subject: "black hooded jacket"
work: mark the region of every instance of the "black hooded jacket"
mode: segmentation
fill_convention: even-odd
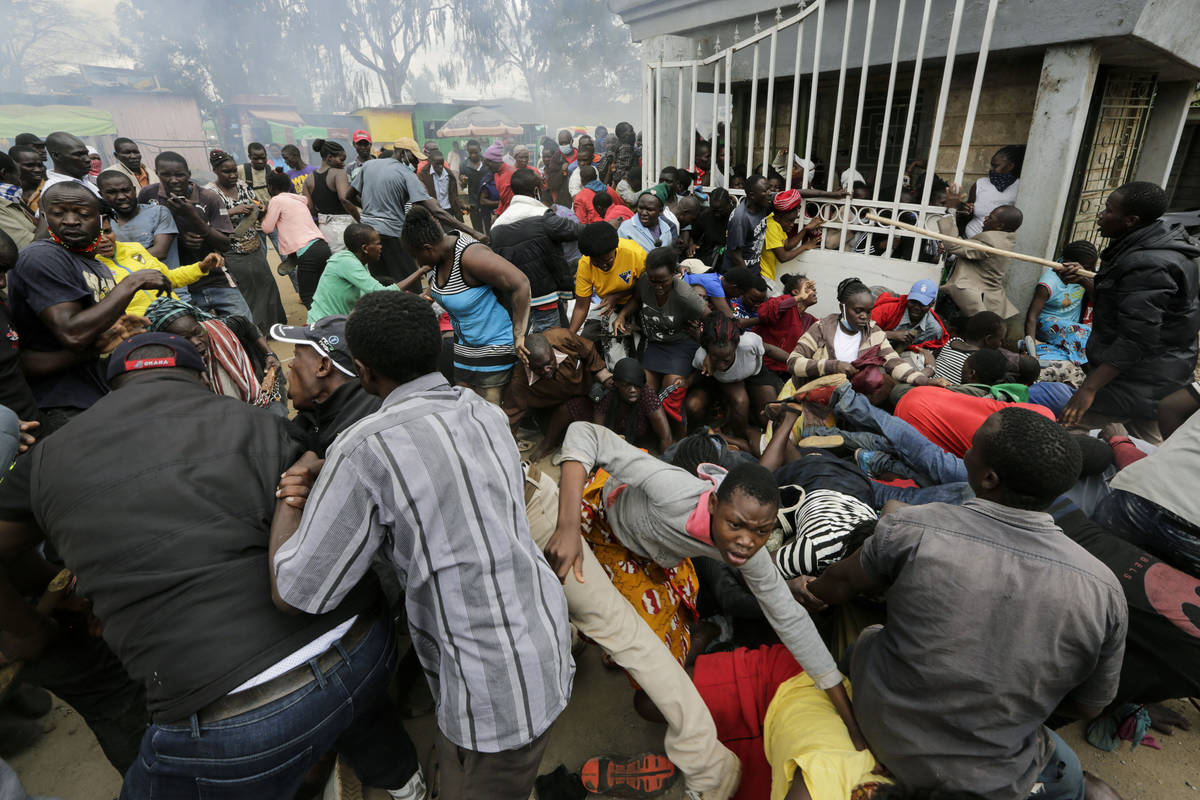
[[[1101,253],[1102,266],[1095,280],[1093,327],[1086,349],[1090,370],[1106,362],[1120,368],[1120,375],[1097,394],[1093,407],[1101,413],[1149,419],[1157,417],[1157,401],[1189,382],[1197,359],[1197,337],[1200,330],[1200,300],[1198,296],[1200,243],[1188,236],[1179,224],[1169,225],[1160,220],[1125,235]]]

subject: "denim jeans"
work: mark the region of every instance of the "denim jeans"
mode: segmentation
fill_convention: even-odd
[[[1049,762],[1037,778],[1034,790],[1029,796],[1029,800],[1085,800],[1085,787],[1083,771],[1079,758],[1060,736],[1047,728],[1045,730],[1054,746],[1054,751]]]
[[[905,487],[891,486],[872,481],[875,508],[881,508],[888,501],[893,499],[912,505],[919,505],[931,503],[943,503],[959,505],[975,496],[967,482],[956,482],[926,487]]]
[[[191,304],[203,310],[218,316],[243,316],[253,321],[252,313],[240,290],[233,287],[212,287],[201,289],[194,289],[190,291]]]
[[[228,719],[202,724],[196,715],[178,723],[151,726],[142,740],[139,757],[124,779],[120,800],[255,800],[293,797],[306,771],[331,749],[339,753],[354,769],[363,784],[388,789],[402,788],[419,767],[414,747],[386,690],[396,660],[393,626],[383,619],[377,620],[359,643],[348,652],[339,644],[344,660],[321,674],[314,659],[308,663],[317,679],[284,697]]]
[[[866,397],[856,392],[846,383],[836,389],[834,395],[835,402],[834,411],[836,417],[849,422],[863,429],[880,433],[888,439],[894,452],[914,468],[927,475],[937,484],[947,484],[967,481],[967,474],[962,459],[941,449],[908,423],[870,404]]]
[[[1121,490],[1113,490],[1095,509],[1094,520],[1122,538],[1144,549],[1168,564],[1193,576],[1200,576],[1200,530],[1154,503],[1140,496]]]
[[[559,310],[557,307],[552,309],[531,309],[530,314],[530,327],[529,329],[531,333],[539,333],[552,328],[560,327],[561,323]]]
[[[278,235],[277,231],[273,231],[271,234],[267,234],[260,230],[259,235],[261,245],[265,250],[268,239],[273,246],[278,256],[282,259],[282,255],[279,250],[278,239]]]

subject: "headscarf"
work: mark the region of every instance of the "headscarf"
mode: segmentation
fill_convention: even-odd
[[[235,334],[229,327],[212,315],[183,301],[172,298],[160,298],[151,304],[146,311],[151,331],[162,331],[181,317],[191,316],[204,327],[209,336],[209,347],[206,360],[209,383],[215,394],[233,397],[253,405],[257,400],[261,389],[248,355]]]
[[[775,210],[781,212],[787,212],[799,206],[803,199],[801,193],[796,189],[788,189],[775,195],[773,199],[773,205]]]
[[[199,322],[215,319],[215,317],[202,310],[183,301],[174,298],[164,297],[156,300],[147,308],[145,315],[150,321],[149,331],[163,331],[179,318],[185,316],[191,316]]]
[[[596,193],[605,193],[607,186],[598,178],[585,184],[583,188],[589,189]]]
[[[89,157],[92,162],[89,168],[89,174],[93,179],[100,173],[103,167],[100,158],[100,152],[91,146],[87,146]]]
[[[492,161],[499,161],[503,160],[504,154],[503,144],[497,140],[492,143],[485,151],[483,154],[484,159]]]

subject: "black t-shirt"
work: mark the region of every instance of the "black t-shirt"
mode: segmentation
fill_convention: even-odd
[[[469,159],[463,159],[460,165],[460,173],[467,178],[467,193],[470,207],[479,207],[479,188],[487,169],[486,162],[481,160],[478,166],[472,164]]]
[[[692,227],[692,240],[699,245],[696,257],[706,264],[711,265],[715,257],[717,248],[723,247],[727,239],[727,230],[729,215],[718,215],[710,208],[706,208],[701,213]]]
[[[21,420],[36,420],[38,411],[37,402],[20,368],[19,336],[12,322],[10,309],[6,303],[0,302],[0,331],[6,335],[7,344],[0,342],[0,404],[10,408]]]
[[[77,301],[84,310],[100,302],[117,284],[107,268],[90,257],[72,252],[48,240],[39,240],[22,249],[16,265],[8,275],[12,320],[20,337],[21,347],[29,351],[50,352],[61,351],[65,348],[39,315],[50,306]],[[30,377],[29,385],[40,408],[71,408],[86,409],[107,392],[107,385],[101,374],[99,359],[91,359],[45,377]]]
[[[206,233],[205,229],[198,226],[190,215],[176,212],[166,205],[167,193],[162,184],[150,184],[139,192],[138,203],[166,206],[170,210],[179,232],[178,243],[179,263],[186,266],[200,261],[216,249],[206,243],[198,248],[190,248],[184,242],[183,233]],[[233,234],[234,228],[223,200],[214,192],[191,183],[190,200],[201,216],[214,230],[227,234]],[[230,286],[226,271],[216,271],[190,285],[190,289],[217,288]]]
[[[822,450],[804,449],[802,457],[781,467],[774,472],[776,483],[781,487],[782,503],[785,507],[795,504],[799,493],[785,488],[791,485],[798,485],[807,490],[824,489],[848,495],[874,507],[874,492],[870,481],[857,467]]]
[[[1147,703],[1200,694],[1200,579],[1168,565],[1095,523],[1069,501],[1060,501],[1049,510],[1066,535],[1078,543],[1113,571],[1125,594],[1129,609],[1129,621],[1125,653],[1116,703]]]

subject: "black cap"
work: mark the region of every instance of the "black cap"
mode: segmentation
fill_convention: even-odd
[[[357,376],[345,333],[346,315],[333,315],[321,319],[309,326],[291,326],[276,324],[272,326],[269,333],[271,338],[277,341],[313,347],[321,356],[330,358],[335,367],[344,374],[353,377]]]
[[[630,357],[626,357],[618,361],[614,366],[612,372],[614,379],[635,385],[641,386],[645,385],[646,381],[645,373],[641,364],[637,359]]]
[[[135,371],[162,368],[178,367],[202,373],[206,371],[206,366],[197,349],[185,338],[160,331],[135,334],[118,345],[109,357],[107,371],[107,378],[110,383],[120,375]],[[152,345],[166,347],[173,351],[174,355],[149,358],[130,359],[129,356],[135,349]]]

